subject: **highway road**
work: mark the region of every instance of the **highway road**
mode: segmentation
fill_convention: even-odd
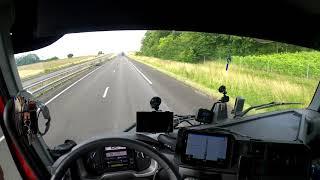
[[[212,104],[213,100],[207,96],[188,86],[150,67],[130,59],[124,56],[119,56],[105,63],[60,91],[54,93],[50,96],[42,99],[48,106],[50,110],[52,118],[51,128],[44,138],[50,147],[63,143],[65,139],[72,139],[78,142],[102,133],[116,133],[122,131],[134,123],[137,111],[151,111],[149,102],[152,97],[157,96],[162,97],[162,103],[159,109],[172,111],[176,114],[194,114],[195,110],[200,107],[210,108]],[[7,179],[20,179],[9,153],[4,141],[0,142],[0,163],[3,167]]]

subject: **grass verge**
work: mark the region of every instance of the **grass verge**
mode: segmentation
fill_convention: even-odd
[[[274,101],[289,102],[302,102],[304,105],[284,106],[255,112],[262,112],[281,109],[294,108],[302,108],[308,106],[312,98],[318,83],[318,79],[309,79],[301,77],[285,75],[257,70],[249,68],[245,68],[236,64],[231,64],[230,68],[227,73],[225,70],[225,62],[217,61],[209,61],[199,64],[186,63],[149,57],[130,55],[131,58],[140,62],[146,64],[193,87],[213,97],[217,98],[221,96],[217,91],[217,88],[222,84],[227,86],[227,90],[231,100],[230,105],[233,105],[234,99],[238,96],[246,97],[246,103],[245,107]]]

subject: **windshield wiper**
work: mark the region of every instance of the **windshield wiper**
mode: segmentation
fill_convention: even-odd
[[[302,104],[304,103],[296,102],[270,102],[272,103],[263,104],[255,106],[252,106],[242,112],[240,115],[234,117],[242,117],[246,114],[253,109],[254,109],[258,110],[272,107],[276,106],[287,105],[297,105]]]

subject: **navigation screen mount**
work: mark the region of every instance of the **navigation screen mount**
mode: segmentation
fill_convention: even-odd
[[[193,131],[189,130],[184,133],[183,140],[183,145],[181,157],[181,162],[188,165],[197,166],[217,168],[226,168],[229,164],[231,157],[231,152],[233,139],[234,139],[232,135],[228,134],[216,133],[212,133],[197,131]]]

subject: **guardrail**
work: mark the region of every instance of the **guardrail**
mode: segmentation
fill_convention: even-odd
[[[69,70],[56,74],[42,80],[33,83],[23,88],[32,94],[36,97],[40,96],[42,91],[43,92],[47,91],[49,90],[60,85],[61,84],[71,79],[77,75],[80,74],[85,71],[96,66],[98,61],[98,63],[100,63],[104,62],[110,59],[111,58],[105,56],[101,57],[98,57],[96,60],[85,63],[78,66]],[[75,72],[75,69],[79,69],[77,70]],[[105,58],[105,60],[102,59]],[[40,85],[43,84],[42,86]]]
[[[64,71],[60,73],[54,75],[39,81],[33,83],[24,87],[24,89],[29,89],[42,83],[49,80],[62,75],[70,72],[73,72],[75,68],[73,68],[67,71]]]

